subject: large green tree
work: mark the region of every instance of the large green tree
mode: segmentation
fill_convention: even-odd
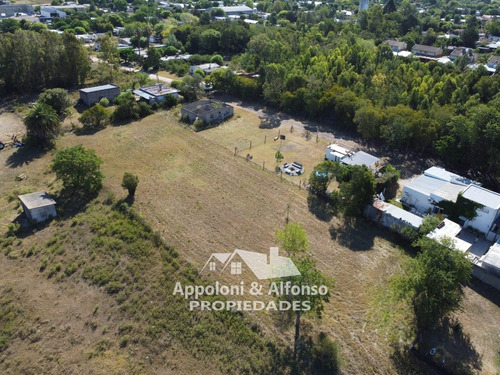
[[[67,148],[57,152],[52,165],[52,169],[56,174],[57,178],[61,180],[65,189],[73,193],[93,193],[99,190],[102,186],[103,175],[100,171],[100,167],[102,160],[95,153],[94,149],[85,149],[81,144],[73,147]]]
[[[60,120],[56,111],[50,106],[44,103],[39,103],[31,110],[30,110],[24,119],[24,123],[26,127],[28,138],[34,142],[46,146],[52,147],[60,128]]]
[[[345,215],[350,217],[359,216],[363,214],[364,207],[372,202],[375,193],[374,182],[374,175],[365,165],[354,165],[350,166],[344,167],[343,177],[339,185],[340,208]]]
[[[417,324],[420,329],[429,329],[435,327],[440,320],[460,307],[464,294],[464,286],[470,279],[472,267],[465,254],[454,249],[451,241],[441,244],[433,240],[423,237],[417,244],[422,250],[413,261],[409,264],[406,275],[398,277],[395,282],[395,286],[402,296],[410,299],[414,310]]]
[[[52,107],[57,112],[59,116],[63,116],[67,108],[71,106],[71,100],[68,94],[67,90],[60,88],[56,88],[50,89],[45,90],[40,95],[37,102],[46,104]]]

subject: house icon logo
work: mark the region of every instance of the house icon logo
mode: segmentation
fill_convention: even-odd
[[[299,271],[291,259],[287,257],[279,256],[279,252],[278,247],[271,247],[269,255],[265,254],[238,249],[236,249],[231,253],[212,253],[200,273],[214,273],[229,275],[244,275],[251,271],[257,279],[261,280],[278,278],[301,275]]]

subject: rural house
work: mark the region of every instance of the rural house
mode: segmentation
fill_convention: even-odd
[[[225,15],[228,16],[235,16],[248,15],[254,13],[255,11],[251,8],[245,5],[239,5],[235,6],[225,6],[217,7],[223,10]],[[208,7],[207,12],[211,12],[211,11],[216,8],[209,8]]]
[[[346,165],[364,165],[374,172],[378,169],[380,159],[374,156],[363,151],[358,151],[354,153],[349,151],[341,160],[341,164]]]
[[[207,64],[196,65],[190,66],[190,73],[191,75],[194,74],[197,69],[199,69],[201,70],[207,75],[211,73],[220,69],[222,67],[215,63],[205,63]]]
[[[326,147],[325,160],[330,160],[336,162],[340,162],[342,158],[346,156],[347,155],[349,151],[346,149],[340,146],[335,144],[331,144]]]
[[[423,221],[421,217],[414,214],[401,208],[386,202],[380,199],[375,199],[372,205],[366,206],[364,214],[371,219],[381,225],[392,230],[400,231],[405,227],[409,227],[417,231]]]
[[[57,215],[55,207],[56,202],[45,192],[34,192],[36,193],[25,194],[18,197],[20,201],[22,208],[28,219],[37,222],[42,222],[52,217],[56,217]]]
[[[245,275],[250,271],[260,280],[291,276],[296,276],[301,274],[291,259],[287,257],[279,256],[279,251],[277,247],[270,247],[269,257],[265,254],[237,249],[230,253],[214,253],[211,255],[201,271],[201,273],[216,273],[228,275]]]
[[[442,56],[443,55],[443,51],[441,48],[437,47],[429,46],[425,45],[415,44],[412,49],[411,51],[418,56],[437,58]]]
[[[7,4],[5,5],[0,5],[0,13],[2,16],[2,18],[6,18],[15,16],[18,14],[23,14],[32,15],[35,13],[32,5],[22,4]]]
[[[159,83],[154,85],[143,87],[133,91],[134,94],[140,97],[140,100],[144,100],[146,102],[151,105],[154,103],[159,103],[165,100],[166,95],[171,95],[177,98],[180,91],[169,86],[165,84]]]
[[[233,107],[227,104],[212,100],[199,100],[199,101],[186,105],[181,109],[181,118],[187,117],[191,123],[199,119],[203,120],[207,124],[209,124],[221,121],[232,116],[234,112]]]
[[[495,69],[495,71],[500,64],[500,56],[492,56],[488,59],[487,64],[487,66],[492,69]]]
[[[79,90],[80,94],[80,100],[86,105],[90,107],[99,102],[103,98],[107,98],[111,102],[113,102],[116,96],[120,95],[120,89],[116,84],[112,84],[105,85],[87,88]]]
[[[444,169],[436,167],[431,167],[421,175],[404,186],[400,202],[420,214],[430,213],[435,214],[440,213],[444,210],[439,206],[439,202],[444,201],[457,202],[459,195],[466,199],[483,206],[477,209],[476,216],[471,221],[461,216],[459,224],[466,228],[472,228],[484,234],[487,240],[494,241],[498,239],[500,235],[500,194],[481,187],[479,183],[447,171]]]
[[[395,40],[387,40],[382,44],[388,44],[391,48],[393,52],[397,52],[406,51],[407,47],[407,43],[406,42],[402,42]]]

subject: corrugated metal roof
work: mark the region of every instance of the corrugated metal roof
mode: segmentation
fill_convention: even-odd
[[[115,88],[119,87],[113,84],[106,84],[106,85],[91,87],[90,88],[80,89],[80,91],[85,93],[89,93],[107,90],[113,89],[117,89]]]
[[[350,156],[347,155],[341,159],[341,162],[347,165],[365,165],[368,167],[372,166],[375,163],[380,159],[363,151],[359,151],[354,154]]]
[[[406,222],[415,228],[418,228],[422,223],[423,218],[401,208],[391,204],[378,199],[374,201],[373,206],[377,209],[386,213],[397,219],[399,219]]]
[[[473,185],[471,185],[463,192],[463,197],[478,203],[486,207],[494,209],[500,209],[500,194],[484,188]]]

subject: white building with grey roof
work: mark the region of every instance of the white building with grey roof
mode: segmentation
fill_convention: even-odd
[[[37,222],[42,222],[50,218],[58,216],[55,208],[56,202],[45,192],[41,191],[38,192],[21,195],[18,197],[24,212],[28,219]]]

